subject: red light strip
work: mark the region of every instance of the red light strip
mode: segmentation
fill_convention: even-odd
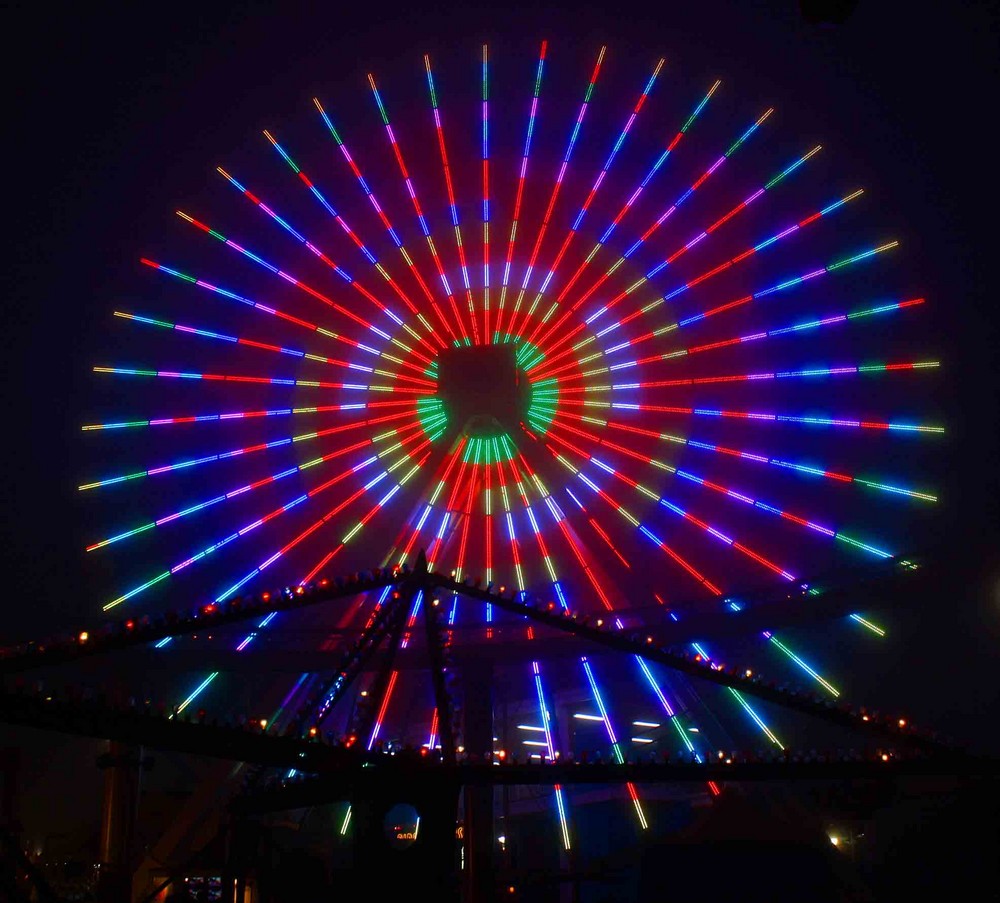
[[[512,262],[520,214],[531,144],[536,118],[542,77],[548,42],[543,40],[537,65],[534,92],[532,100],[517,186],[511,225],[502,280],[495,332],[495,341],[502,341],[502,324],[509,278]]]
[[[342,217],[329,204],[309,178],[302,172],[268,131],[264,129],[264,134],[306,186],[336,221],[341,228],[400,299],[443,348],[443,341],[431,332],[432,328],[420,314],[408,295]],[[227,172],[220,166],[216,170],[260,210],[295,238],[325,265],[339,275],[343,275],[343,270],[301,232],[289,224],[286,218],[278,215],[274,210]],[[385,311],[393,321],[400,325],[417,341],[430,347],[430,343],[394,313],[386,306]]]
[[[227,289],[222,288],[197,277],[182,272],[146,258],[141,258],[140,262],[145,265],[183,281],[197,286],[213,293],[241,303],[290,323],[370,354],[390,360],[402,367],[404,366],[423,374],[427,366],[416,365],[342,335],[273,307],[261,303]]]
[[[366,492],[368,487],[362,486],[358,491],[322,518],[317,521],[293,541],[292,545],[296,544],[341,512],[345,507]],[[310,582],[346,545],[348,540],[342,539],[337,546],[321,558],[319,562],[310,570],[303,582]],[[414,460],[417,454],[430,445],[430,440],[424,439],[421,443],[403,457],[397,464],[398,465],[407,460]],[[365,525],[383,506],[381,502],[370,509],[359,523],[359,527]],[[430,452],[416,463],[417,470],[425,465],[430,456]],[[407,439],[403,444],[417,438],[418,434]],[[281,551],[286,551],[290,546]]]
[[[621,131],[603,167],[592,185],[590,190],[559,250],[535,298],[529,308],[527,318],[533,315],[541,298],[558,269],[594,199],[613,163],[639,113],[644,105],[666,60],[660,57],[652,74]],[[534,343],[539,331],[548,320],[555,308],[555,303],[537,324],[528,339],[529,343]]]
[[[817,221],[826,213],[831,212],[862,195],[864,191],[859,189],[820,209],[812,212],[800,220],[776,234],[745,249],[733,257],[695,277],[681,286],[658,297],[609,326],[595,332],[593,337],[555,355],[551,354],[555,347],[568,341],[582,329],[594,320],[597,315],[602,315],[631,293],[635,288],[644,283],[646,277],[638,281],[603,306],[599,312],[566,334],[549,348],[549,362],[562,357],[615,329],[626,325],[641,316],[647,315],[667,301],[671,300],[683,292],[750,258],[757,253],[796,233],[801,229]],[[685,250],[710,234],[709,229],[704,232],[653,270],[659,270],[676,258]]]
[[[931,501],[937,500],[934,496],[839,472],[808,465],[789,462],[764,454],[698,441],[653,430],[649,430],[615,421],[597,421],[584,415],[561,411],[556,414],[556,420],[561,422],[561,418],[570,418],[580,422],[597,423],[607,428],[642,436],[672,444],[676,444],[737,458],[742,461],[764,464],[845,484],[854,484],[899,495]]]
[[[130,480],[188,469],[207,463],[235,458],[261,451],[322,437],[344,431],[355,429],[406,417],[413,417],[412,410],[401,413],[372,418],[295,436],[280,437],[271,441],[249,446],[240,447],[219,453],[212,453],[192,459],[187,459],[167,465],[163,465],[129,474],[123,474],[102,480],[81,485],[77,488],[81,491]]]
[[[473,335],[473,342],[478,345],[478,336],[475,318],[472,314],[473,304],[467,265],[447,151],[429,56],[425,54],[424,60],[438,144],[449,202],[455,240],[472,323]],[[454,299],[450,285],[437,257],[435,256],[441,281],[453,305]],[[463,336],[468,340],[468,334],[463,327]],[[455,313],[458,317],[458,307],[454,305]]]
[[[773,294],[797,287],[805,283],[895,248],[899,243],[895,239],[881,245],[868,248],[852,256],[831,262],[764,288],[684,318],[597,352],[579,361],[580,364],[600,355],[608,355],[662,336],[668,333],[697,323],[711,317],[752,303]],[[559,353],[553,359],[561,357],[568,353],[577,351],[621,325],[617,323],[604,328],[571,348]],[[686,284],[626,318],[630,320],[685,290]],[[547,372],[549,376],[576,365],[570,364]]]
[[[217,374],[175,371],[163,371],[144,369],[107,367],[95,366],[92,372],[116,375],[131,375],[135,376],[246,383],[330,389],[350,389],[399,393],[404,394],[433,395],[434,391],[430,389],[354,384],[272,377],[265,377],[231,374]]]
[[[720,167],[772,113],[773,109],[769,108],[756,121],[728,150],[724,153],[681,195],[668,207],[637,241],[632,244],[624,253],[573,305],[574,310],[587,300],[612,274],[644,244],[709,177],[717,171]],[[665,264],[661,264],[628,287],[623,294],[608,305],[610,306],[642,285]],[[819,149],[818,147],[784,171],[781,177],[791,171]],[[765,189],[760,189],[755,194],[750,196],[749,202],[762,194]],[[724,222],[728,215],[716,223],[716,227]],[[696,239],[701,240],[707,235],[707,231]],[[777,181],[772,180],[767,187]],[[697,242],[691,241],[689,247]]]
[[[565,387],[566,383],[590,377],[593,373],[579,373],[563,377],[559,380],[561,393],[568,394],[590,393],[620,390],[687,387],[702,385],[753,381],[764,382],[782,379],[804,379],[831,376],[843,376],[934,369],[939,366],[939,361],[917,361],[859,364],[855,363],[829,367],[811,367],[806,369],[779,371],[760,371],[751,373],[719,375],[611,384]]]
[[[721,84],[721,80],[716,80],[686,122],[669,143],[649,171],[619,210],[608,227],[579,266],[556,299],[556,303],[561,303],[594,258],[608,240],[632,206],[639,198],[651,180],[678,145],[693,122]],[[543,345],[547,340],[548,336],[557,331],[565,321],[620,264],[615,264],[613,269],[607,273],[582,297],[573,303],[542,336],[539,341]]]
[[[389,235],[419,286],[424,296],[450,336],[457,338],[456,334],[444,316],[437,301],[412,258],[402,242],[374,192],[367,183],[349,150],[337,131],[318,98],[313,98],[313,103],[334,139],[348,165],[382,223],[385,230]],[[460,330],[461,323],[452,297],[450,299]],[[316,191],[313,185],[308,186],[315,195]]]
[[[382,117],[385,130],[388,137],[401,174],[428,248],[437,269],[440,279],[450,295],[450,288],[447,281],[442,263],[425,217],[409,172],[406,166],[401,150],[389,121],[387,113],[373,75],[369,73],[368,81]],[[473,337],[476,340],[477,330],[474,317],[472,321]],[[471,314],[471,294],[469,300]]]
[[[509,331],[516,336],[520,336],[528,320],[515,330],[515,323],[547,229],[558,198],[574,147],[606,52],[606,46],[602,46],[593,70],[562,161],[549,200],[522,282],[517,298],[513,307]]]
[[[367,750],[371,750],[375,743],[384,721],[390,700],[397,681],[399,672],[395,670],[391,672],[387,687],[370,737],[366,746]]]
[[[421,354],[353,312],[334,301],[324,294],[277,267],[201,222],[181,211],[176,211],[179,216],[199,229],[213,236],[231,248],[264,268],[340,313],[357,324],[362,326],[427,363],[431,364],[431,359]],[[370,292],[341,270],[340,274],[352,287],[384,313],[387,313],[387,307]]]
[[[483,340],[484,344],[491,344],[490,315],[490,242],[489,235],[490,213],[488,132],[488,48],[485,43],[482,48],[482,171],[483,193],[483,281],[484,331]]]
[[[784,568],[752,549],[733,539],[718,529],[674,505],[666,504],[667,508],[689,522],[762,565],[774,573],[789,581],[794,580],[794,576]],[[635,489],[645,496],[665,503],[665,500],[615,468],[601,462],[598,466],[606,472]],[[549,437],[574,453],[593,463],[598,464],[593,457],[552,432],[549,432]],[[600,444],[600,437],[593,437]],[[616,446],[617,450],[622,450],[621,446]]]
[[[407,376],[393,371],[379,369],[311,353],[298,349],[271,344],[248,338],[220,333],[202,328],[132,314],[125,312],[115,311],[114,316],[133,322],[170,329],[184,334],[285,355],[295,358],[339,367],[367,374],[374,373],[379,376],[406,381],[432,389],[436,389],[436,381]]]

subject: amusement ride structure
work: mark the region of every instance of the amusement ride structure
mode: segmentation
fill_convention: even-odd
[[[899,245],[843,159],[717,77],[676,74],[666,58],[642,62],[600,46],[589,60],[543,41],[532,58],[483,45],[473,58],[418,61],[414,79],[367,76],[362,91],[312,99],[306,120],[269,125],[261,142],[220,167],[207,200],[185,200],[173,239],[141,260],[144,300],[115,308],[115,358],[95,366],[110,413],[83,426],[100,464],[79,490],[99,526],[86,550],[101,596],[98,622],[61,637],[4,649],[0,670],[28,680],[4,683],[2,720],[110,739],[103,847],[106,862],[127,863],[129,784],[147,747],[245,763],[224,781],[222,899],[252,899],[256,852],[250,826],[269,813],[334,805],[338,836],[353,838],[353,869],[390,892],[421,882],[445,899],[488,900],[497,888],[496,857],[518,842],[548,846],[565,861],[585,840],[589,810],[611,800],[639,837],[654,832],[670,800],[713,799],[740,781],[977,774],[982,764],[898,714],[864,708],[863,662],[893,640],[877,616],[937,566],[929,545],[940,434],[920,291],[894,259]],[[31,683],[50,671],[57,682],[90,667],[91,690]],[[137,887],[135,900],[168,891],[181,866]]]

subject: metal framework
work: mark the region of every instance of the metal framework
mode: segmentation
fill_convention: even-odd
[[[498,785],[543,785],[774,781],[883,780],[911,776],[946,776],[961,779],[1000,777],[1000,761],[975,757],[900,719],[891,719],[779,685],[743,668],[718,666],[674,650],[682,643],[719,632],[736,633],[843,615],[864,596],[870,602],[902,589],[923,566],[906,559],[851,584],[799,584],[780,592],[741,598],[740,612],[707,613],[679,624],[664,616],[663,609],[624,609],[612,620],[580,615],[472,579],[461,582],[429,570],[422,551],[415,563],[261,593],[153,619],[126,620],[59,638],[0,650],[0,675],[14,676],[148,645],[163,638],[204,631],[281,610],[292,610],[347,599],[374,589],[393,588],[345,650],[324,659],[332,675],[312,690],[284,734],[269,733],[251,718],[225,724],[147,705],[113,706],[98,693],[28,690],[23,680],[0,689],[0,721],[153,748],[244,762],[256,767],[242,793],[230,802],[229,814],[238,821],[264,813],[348,799],[358,811],[363,869],[378,861],[382,811],[395,796],[416,787],[436,813],[435,841],[423,867],[445,900],[455,886],[448,855],[454,829],[447,814],[464,788],[467,799],[492,805],[477,789]],[[783,754],[769,759],[728,755],[715,760],[663,757],[603,764],[568,758],[542,763],[493,760],[492,749],[461,753],[451,679],[477,664],[455,656],[454,630],[440,621],[440,597],[453,594],[491,605],[532,622],[540,634],[640,658],[882,741],[876,754],[850,755]],[[353,740],[371,732],[375,712],[363,709],[356,713],[352,735],[333,743],[316,727],[362,673],[375,671],[374,696],[380,698],[401,655],[430,671],[441,748],[390,755]],[[466,706],[465,742],[489,732],[489,709],[480,705],[472,723]],[[411,614],[421,601],[425,647],[403,649],[403,638],[418,627]],[[483,882],[487,852],[478,854],[469,836],[470,854]],[[267,768],[282,768],[290,776],[274,782],[263,779]],[[466,812],[467,834],[483,834],[481,812],[474,833],[472,813]],[[485,899],[483,887],[468,899]]]
[[[942,739],[907,722],[832,703],[815,694],[789,689],[744,668],[719,666],[673,650],[680,642],[707,635],[725,620],[730,631],[754,631],[766,622],[770,627],[781,626],[783,614],[796,621],[825,619],[841,613],[846,604],[857,605],[857,593],[882,594],[897,589],[921,569],[913,561],[894,561],[891,568],[854,584],[837,585],[818,591],[806,582],[776,595],[748,598],[739,614],[704,615],[681,625],[660,615],[655,621],[637,617],[647,610],[625,610],[614,622],[537,603],[475,579],[461,582],[429,570],[422,550],[414,565],[371,571],[234,599],[223,605],[209,604],[184,614],[172,613],[154,620],[125,620],[94,631],[81,630],[68,637],[0,650],[0,674],[15,674],[145,645],[166,637],[188,634],[259,617],[264,613],[313,606],[389,586],[395,587],[368,626],[335,664],[334,676],[310,696],[293,723],[292,736],[249,735],[238,729],[196,724],[134,711],[120,711],[92,702],[49,700],[8,692],[0,696],[0,720],[199,752],[228,748],[233,741],[221,738],[228,730],[247,738],[232,757],[246,762],[285,764],[284,752],[264,752],[288,742],[288,755],[316,762],[309,769],[299,762],[299,771],[322,770],[327,758],[313,751],[321,744],[308,738],[308,728],[343,695],[381,649],[385,657],[378,674],[385,675],[399,648],[407,609],[417,595],[423,593],[428,659],[438,711],[450,715],[441,719],[445,764],[455,764],[450,698],[446,680],[450,656],[449,632],[438,624],[436,594],[455,594],[487,603],[553,630],[616,652],[640,656],[696,678],[739,691],[817,719],[887,740],[905,749],[954,752]]]

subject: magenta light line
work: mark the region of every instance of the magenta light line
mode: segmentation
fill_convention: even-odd
[[[604,439],[591,432],[561,425],[562,428],[614,450],[702,487],[724,495],[728,500],[748,505],[758,510],[778,516],[798,526],[830,539],[838,540],[882,559],[894,558],[893,553],[861,541],[837,529],[822,525],[739,491],[712,481],[686,470],[674,467]],[[690,515],[666,499],[661,497],[656,500],[669,510],[686,517]],[[628,482],[644,494],[654,497],[646,487],[615,472],[616,476]],[[591,454],[590,461],[608,472],[612,472],[608,465]],[[756,558],[784,577],[785,572],[758,556]],[[715,528],[708,527],[710,533],[726,540]],[[580,451],[570,444],[575,451]]]
[[[310,461],[284,469],[252,482],[244,484],[203,501],[195,503],[148,522],[140,526],[100,540],[86,547],[86,551],[90,552],[158,527],[168,524],[217,504],[249,493],[317,465],[328,462],[349,453],[375,444],[373,439],[366,439]],[[355,467],[357,471],[375,461],[377,456],[372,456]]]
[[[634,382],[630,383],[618,383],[607,386],[590,386],[561,389],[568,394],[608,389],[612,391],[631,390],[642,388],[664,388],[687,387],[699,385],[756,381],[770,381],[782,379],[815,378],[829,376],[860,375],[875,373],[910,371],[936,368],[940,365],[938,361],[916,361],[861,364],[848,364],[826,367],[812,367],[798,370],[778,371],[763,371],[748,373]]]

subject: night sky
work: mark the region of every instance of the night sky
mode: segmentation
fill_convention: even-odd
[[[149,282],[138,257],[171,245],[175,208],[201,196],[217,162],[240,150],[264,125],[306,115],[312,95],[349,81],[363,92],[365,71],[420,75],[421,53],[452,59],[488,40],[495,51],[531,55],[546,37],[553,53],[587,60],[602,42],[614,53],[649,59],[662,52],[678,70],[719,71],[735,88],[774,104],[783,119],[824,140],[850,172],[877,193],[877,211],[904,237],[901,265],[930,303],[931,344],[943,364],[930,405],[948,428],[932,479],[942,498],[928,543],[948,567],[948,578],[904,601],[909,619],[885,660],[881,691],[908,704],[964,742],[1000,750],[996,658],[1000,635],[1000,373],[997,352],[995,123],[998,13],[995,4],[862,3],[842,26],[807,23],[795,1],[722,4],[703,0],[681,4],[407,6],[318,4],[81,5],[42,14],[39,3],[5,13],[16,66],[4,80],[6,287],[2,294],[6,416],[2,466],[4,517],[0,558],[7,602],[1,637],[13,640],[80,623],[100,609],[81,547],[94,526],[75,486],[100,463],[79,427],[115,390],[89,372],[125,334],[110,318],[115,306],[140,296]]]

